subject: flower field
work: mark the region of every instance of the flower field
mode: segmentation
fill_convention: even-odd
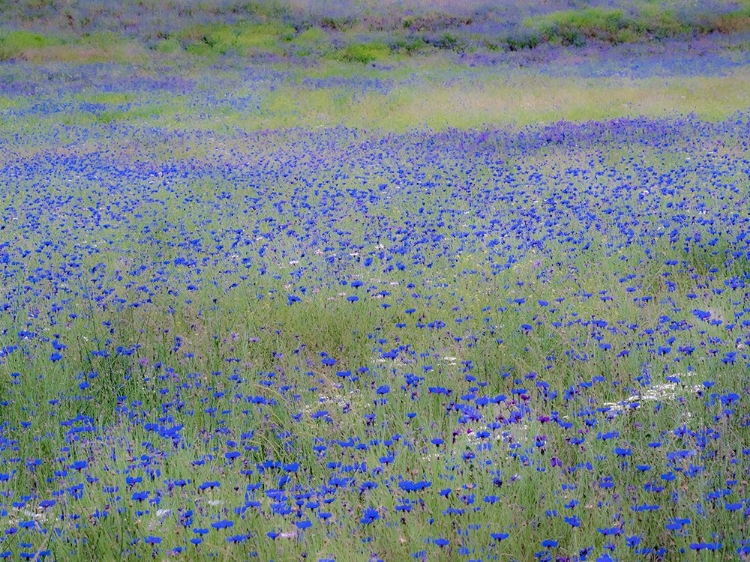
[[[0,61],[0,369],[0,558],[71,560],[178,559],[261,560],[750,560],[750,140],[747,55],[739,38],[711,37],[672,56],[657,48],[554,45],[533,55],[444,54],[367,66],[356,60],[243,62],[231,55],[195,64],[184,55],[162,54],[147,63],[17,60]]]

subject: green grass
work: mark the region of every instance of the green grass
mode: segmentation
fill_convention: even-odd
[[[29,51],[34,51],[50,47],[55,47],[62,44],[62,40],[57,38],[27,31],[16,30],[4,34],[0,34],[0,60],[5,60],[17,57],[23,53]]]

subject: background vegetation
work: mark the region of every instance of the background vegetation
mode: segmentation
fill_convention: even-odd
[[[513,51],[538,48],[547,44],[571,45],[636,43],[719,34],[746,33],[750,28],[750,7],[746,0],[693,3],[644,1],[634,2],[565,2],[561,0],[541,4],[528,2],[418,4],[351,2],[336,3],[335,8],[325,3],[240,2],[224,0],[210,3],[187,0],[160,2],[145,0],[123,3],[82,0],[25,0],[21,2],[4,1],[0,7],[4,31],[0,35],[0,58],[86,58],[86,53],[106,44],[121,43],[119,52],[150,51],[208,56],[232,54],[247,57],[294,59],[325,57],[368,64],[389,57],[425,55],[439,51],[462,53]]]

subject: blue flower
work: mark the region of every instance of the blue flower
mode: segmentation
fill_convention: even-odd
[[[429,487],[433,484],[429,481],[421,481],[417,482],[405,481],[399,481],[399,487],[403,490],[409,492],[420,491]]]
[[[359,521],[363,524],[369,524],[379,519],[379,515],[378,511],[372,508],[367,508],[363,513],[363,518]]]

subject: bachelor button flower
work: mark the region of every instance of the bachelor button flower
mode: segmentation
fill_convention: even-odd
[[[421,481],[417,482],[405,481],[399,481],[399,488],[407,492],[420,491],[429,487],[433,484],[429,481]]]
[[[143,491],[139,492],[136,492],[132,494],[132,500],[141,502],[142,501],[146,500],[150,494],[150,492],[148,491]]]
[[[715,542],[711,543],[691,543],[689,547],[692,550],[699,551],[703,550],[714,551],[722,550],[721,549],[723,545],[719,542]]]
[[[626,545],[631,548],[634,548],[640,544],[642,540],[642,537],[638,535],[634,535],[636,536],[632,536],[626,537]]]
[[[359,521],[363,524],[369,524],[379,519],[379,515],[378,511],[372,508],[367,508],[364,512],[361,520]]]

